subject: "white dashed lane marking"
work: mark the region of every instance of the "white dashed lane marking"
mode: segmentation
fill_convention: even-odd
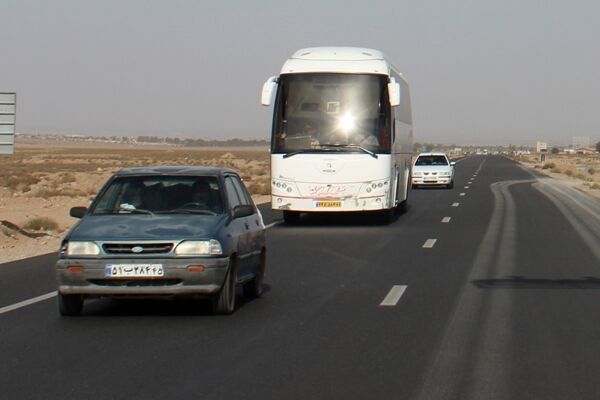
[[[452,207],[458,207],[460,203],[456,202],[452,204]]]
[[[437,239],[427,239],[423,245],[422,248],[433,248],[435,244],[437,241]]]
[[[396,306],[396,305],[405,291],[407,287],[406,285],[394,285],[390,290],[383,300],[380,304],[380,306]]]
[[[443,217],[441,221],[441,223],[449,223],[451,219],[451,217]]]
[[[6,313],[23,307],[55,297],[57,294],[56,290],[52,292],[48,293],[32,298],[10,305],[0,308],[0,314]]]
[[[458,195],[463,196],[467,195],[465,194],[467,193],[462,192]]]

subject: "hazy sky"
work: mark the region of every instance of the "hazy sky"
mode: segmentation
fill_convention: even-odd
[[[600,141],[600,1],[478,1],[375,1],[325,0],[279,1],[126,1],[0,0],[0,91],[18,92],[17,132],[128,135],[173,135],[209,138],[269,138],[272,109],[260,106],[260,91],[265,78],[278,73],[283,61],[299,48],[323,45],[347,45],[382,49],[411,84],[416,140],[449,143],[505,143],[530,144],[539,138],[555,144],[569,144],[572,136],[588,136]]]

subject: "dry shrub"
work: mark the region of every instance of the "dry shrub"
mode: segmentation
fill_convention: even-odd
[[[251,182],[247,187],[251,194],[256,195],[269,195],[270,193],[270,186],[268,183],[262,182]]]
[[[65,183],[71,183],[76,181],[76,178],[74,174],[70,173],[65,173],[67,174],[61,174],[59,178],[58,179],[58,183],[64,184]]]
[[[33,195],[33,197],[41,197],[46,198],[63,196],[68,197],[76,197],[85,196],[87,193],[79,189],[65,188],[66,189],[48,188],[39,188]]]
[[[589,187],[592,189],[600,189],[600,184],[596,183],[594,183]]]
[[[557,166],[553,163],[552,162],[548,163],[545,163],[542,167],[542,169],[552,169],[556,167]]]
[[[560,168],[556,167],[552,169],[551,172],[556,173],[560,173],[562,172]]]
[[[571,177],[574,176],[574,172],[573,171],[569,169],[570,170],[566,170],[565,169],[564,174]]]
[[[48,217],[36,217],[31,219],[30,219],[25,223],[24,228],[30,230],[39,230],[52,231],[58,229],[58,223],[52,219]]]

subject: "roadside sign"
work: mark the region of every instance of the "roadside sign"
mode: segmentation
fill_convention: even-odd
[[[12,92],[0,92],[0,154],[13,154],[14,152],[16,116],[16,93]]]

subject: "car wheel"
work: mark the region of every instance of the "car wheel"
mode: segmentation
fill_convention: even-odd
[[[231,261],[231,265],[219,294],[213,299],[212,308],[214,314],[230,314],[234,312],[235,308],[236,287],[237,279],[235,264]]]
[[[451,181],[447,186],[448,189],[452,189],[454,186],[454,181]]]
[[[67,295],[58,293],[58,299],[59,311],[61,315],[66,316],[75,316],[80,314],[82,310],[83,306],[84,300],[83,296],[79,295]]]
[[[243,288],[243,292],[246,297],[251,298],[260,298],[263,292],[262,289],[264,277],[266,266],[266,254],[263,249],[260,259],[260,263],[257,269],[255,277],[251,280],[244,284]]]
[[[298,223],[300,217],[300,213],[296,211],[283,211],[283,216],[285,223],[290,224],[294,224]]]

